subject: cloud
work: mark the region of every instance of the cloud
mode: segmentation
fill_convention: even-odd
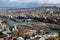
[[[38,3],[43,4],[60,4],[60,0],[38,0]]]
[[[8,0],[11,2],[19,2],[21,0]]]
[[[6,4],[4,3],[8,4],[6,3],[16,3],[14,2],[19,3],[34,3],[45,4],[60,4],[60,0],[0,0],[0,5],[2,3]]]
[[[0,5],[17,5],[23,3],[34,3],[45,4],[60,4],[60,0],[0,0]]]
[[[60,4],[60,0],[8,0],[11,2],[23,3],[32,3],[30,2],[35,3],[46,4]]]
[[[23,3],[30,3],[36,1],[34,0],[8,0],[11,2]]]

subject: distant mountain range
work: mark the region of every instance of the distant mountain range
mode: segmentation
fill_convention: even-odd
[[[6,5],[0,6],[0,8],[31,8],[44,6],[60,6],[60,4],[44,4],[32,3],[20,3],[20,4],[9,6],[11,5],[7,6]]]

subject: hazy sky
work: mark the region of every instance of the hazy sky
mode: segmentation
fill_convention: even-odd
[[[60,0],[0,0],[0,6],[4,6],[4,5],[6,6],[10,6],[15,5],[13,6],[23,3],[33,3],[44,4],[60,4]]]

